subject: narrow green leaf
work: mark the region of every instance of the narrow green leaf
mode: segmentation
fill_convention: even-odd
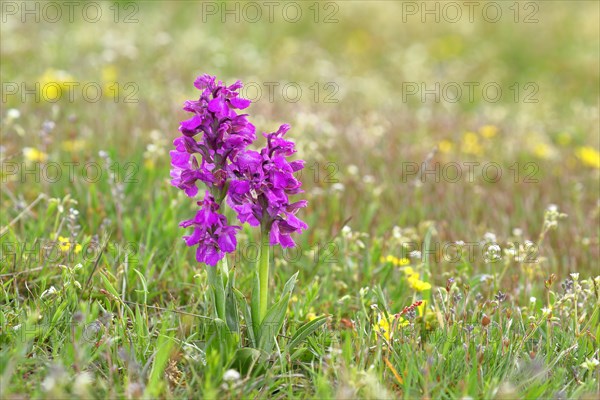
[[[251,306],[252,324],[257,342],[260,338],[260,299],[259,295],[260,291],[259,286],[260,288],[259,278],[258,273],[255,273],[254,286],[252,291]]]
[[[292,292],[296,283],[299,272],[297,272],[291,277],[290,277],[284,286],[280,299],[281,301],[287,294],[291,295]]]
[[[153,398],[158,398],[164,387],[164,379],[163,374],[170,356],[171,349],[174,343],[171,337],[167,335],[167,324],[164,324],[159,335],[156,347],[156,351],[151,372],[148,381],[148,385],[144,394],[144,397]]]
[[[234,271],[230,271],[229,277],[227,281],[227,285],[225,291],[225,311],[226,321],[229,328],[233,332],[239,333],[239,316],[238,311],[237,304],[233,290],[234,280]]]
[[[257,343],[255,333],[255,329],[253,325],[253,318],[251,314],[250,306],[249,306],[245,297],[239,290],[233,288],[233,291],[238,301],[238,305],[241,310],[245,320],[247,326],[248,336],[252,347],[256,347]]]
[[[144,276],[141,272],[134,268],[133,270],[138,276],[141,282],[143,289],[144,300],[143,304],[147,304],[147,297],[148,293],[147,284]],[[136,292],[138,292],[137,289]]]
[[[264,365],[262,365],[261,360],[265,355],[258,350],[253,348],[248,348],[246,347],[238,349],[234,355],[231,365],[234,368],[239,372],[244,375],[246,375],[252,371],[259,373],[264,372]]]
[[[294,348],[300,344],[310,335],[326,323],[328,317],[324,316],[320,316],[309,322],[300,327],[296,332],[288,344],[287,343],[287,348],[290,353],[294,350]]]
[[[213,293],[214,304],[216,312],[217,317],[223,320],[227,319],[226,318],[225,313],[225,293],[223,285],[223,279],[218,266],[214,266],[206,265],[208,281]]]
[[[43,331],[44,333],[42,336],[42,342],[46,340],[50,335],[56,326],[63,316],[64,312],[67,307],[68,303],[67,301],[64,301],[60,303],[60,304],[56,309],[54,313],[49,327]]]
[[[117,298],[119,298],[118,292],[116,290],[112,285],[108,279],[104,274],[101,274],[102,279],[105,287],[108,292]]]
[[[260,326],[260,333],[258,341],[258,348],[270,354],[275,343],[276,336],[279,332],[283,324],[290,296],[289,292],[287,295],[278,302],[270,309],[268,311]]]

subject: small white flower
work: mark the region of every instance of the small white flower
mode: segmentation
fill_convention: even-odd
[[[421,252],[417,250],[414,250],[409,253],[409,257],[415,259],[420,259],[421,257]]]
[[[496,244],[493,244],[489,246],[488,247],[485,254],[485,258],[487,262],[492,262],[501,259],[501,250],[500,246]]]
[[[230,369],[226,371],[223,376],[223,380],[227,382],[238,381],[241,377],[240,373],[236,370],[232,369]]]
[[[344,191],[345,187],[343,183],[337,182],[332,185],[332,190],[336,191],[340,191],[340,192]]]
[[[496,236],[495,234],[491,232],[488,232],[484,234],[484,239],[486,242],[495,243],[496,243]]]
[[[457,241],[456,240],[455,244],[460,247],[463,247],[465,244],[465,242],[461,240]]]
[[[43,292],[42,293],[40,297],[42,299],[46,297],[52,296],[58,292],[54,286],[52,286],[48,289],[47,289]]]
[[[552,311],[552,308],[550,307],[545,307],[541,309],[542,312],[544,316],[548,316]]]
[[[17,119],[19,118],[21,114],[19,110],[14,108],[12,108],[7,111],[7,118],[11,120]]]
[[[532,296],[529,301],[531,302],[529,303],[534,303],[536,302],[536,298]]]
[[[570,275],[573,281],[578,281],[579,279],[579,273],[571,273]]]
[[[514,236],[521,236],[523,232],[522,233],[522,229],[518,228],[514,228],[512,232]]]
[[[489,247],[490,252],[491,251],[496,252],[500,252],[501,249],[499,245],[495,244],[494,244]]]

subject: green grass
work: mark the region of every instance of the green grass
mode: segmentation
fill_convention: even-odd
[[[9,95],[2,101],[0,309],[0,392],[2,398],[259,398],[463,398],[596,398],[600,393],[600,353],[600,270],[599,265],[600,169],[593,163],[600,145],[598,118],[599,57],[598,4],[594,2],[539,2],[538,24],[513,23],[508,3],[501,2],[508,17],[500,22],[421,23],[418,17],[402,23],[400,2],[341,2],[334,24],[314,23],[306,2],[302,8],[308,14],[298,22],[222,23],[218,17],[201,21],[201,3],[179,1],[166,6],[139,1],[138,24],[114,24],[108,2],[101,22],[20,23],[14,16],[1,25],[1,82],[26,82],[29,88],[50,69],[64,70],[77,81],[109,85],[111,69],[118,84],[136,83],[135,103],[64,99],[53,103]],[[181,103],[197,94],[191,82],[204,71],[227,81],[298,83],[304,91],[298,103],[289,102],[277,91],[272,103],[264,96],[248,110],[261,133],[289,121],[301,157],[308,162],[302,176],[309,207],[300,215],[310,226],[291,251],[273,250],[270,298],[277,298],[288,278],[300,271],[284,326],[269,362],[229,381],[237,348],[248,344],[247,334],[225,336],[215,320],[206,272],[182,241],[178,222],[193,215],[196,204],[169,185],[169,151],[183,115]],[[402,83],[497,82],[507,94],[499,101],[421,102],[414,96],[402,102]],[[239,289],[249,299],[257,256],[257,232],[243,229],[238,251],[228,258]],[[419,164],[430,157],[429,170],[461,162],[464,177],[455,183],[429,175],[407,174],[407,163]],[[513,102],[510,86],[518,82],[523,97],[528,81],[538,85],[537,103]],[[292,347],[287,347],[305,322],[326,315],[325,325]],[[499,182],[487,182],[480,166],[494,162],[504,172]],[[482,250],[493,232],[502,251],[496,260]],[[43,178],[53,162],[61,164],[63,175],[55,183]],[[34,148],[48,156],[40,165],[28,160],[24,148]],[[85,175],[86,162],[100,166],[102,174],[97,180]],[[465,162],[479,162],[472,181],[467,180]],[[523,260],[503,250],[518,242]],[[333,90],[325,84],[335,83],[337,103],[323,101]],[[57,124],[48,134],[41,134],[44,120]],[[66,162],[78,163],[69,180]],[[425,304],[395,317],[418,300]],[[59,237],[69,238],[74,246],[59,246]],[[456,256],[456,241],[465,241],[463,252]],[[9,118],[11,108],[20,110],[19,118]],[[20,176],[24,168],[38,172]]]

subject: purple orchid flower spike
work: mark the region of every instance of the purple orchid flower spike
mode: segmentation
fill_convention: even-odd
[[[196,195],[198,191],[196,184],[198,180],[204,183],[210,188],[222,191],[226,182],[226,164],[234,159],[239,152],[244,150],[251,143],[255,140],[255,127],[248,120],[246,114],[237,114],[235,110],[248,108],[250,101],[239,97],[239,89],[243,86],[239,81],[227,87],[221,81],[215,82],[217,78],[205,74],[195,81],[195,86],[202,91],[200,98],[196,101],[185,101],[184,110],[194,114],[191,118],[182,122],[179,129],[183,136],[176,139],[174,143],[176,149],[170,152],[172,169],[171,174],[173,179],[171,183],[185,192],[188,196],[192,197]],[[196,155],[203,159],[199,164]]]
[[[239,222],[247,222],[252,226],[261,225],[264,230],[270,232],[270,245],[279,244],[283,247],[293,247],[295,243],[289,234],[299,233],[307,229],[307,225],[295,216],[300,208],[307,206],[307,202],[303,200],[291,204],[288,196],[304,192],[301,188],[301,183],[293,174],[303,168],[305,163],[301,160],[288,161],[287,157],[295,153],[294,143],[282,138],[290,128],[287,124],[281,126],[277,132],[265,134],[268,145],[259,152],[247,150],[239,154],[234,163],[230,164],[230,170],[233,177],[228,192],[228,205],[237,212]]]
[[[241,81],[227,86],[213,76],[203,74],[193,83],[201,92],[199,99],[185,102],[184,109],[194,115],[182,122],[179,129],[182,135],[174,141],[175,150],[171,151],[171,183],[192,198],[198,194],[198,180],[209,189],[203,202],[197,203],[202,206],[195,219],[182,222],[183,227],[195,226],[193,233],[185,238],[187,245],[198,245],[197,260],[212,265],[235,248],[235,232],[240,227],[228,226],[225,217],[218,212],[221,203],[227,197],[227,204],[236,212],[239,222],[261,227],[264,233],[269,233],[269,244],[290,247],[295,245],[291,235],[307,229],[307,225],[296,216],[299,209],[307,206],[306,200],[290,202],[289,196],[302,193],[301,183],[293,174],[305,167],[302,160],[289,161],[288,158],[296,152],[294,142],[283,138],[290,128],[288,124],[281,125],[276,132],[264,134],[268,144],[261,151],[246,149],[256,139],[255,128],[248,120],[248,116],[236,112],[248,107],[251,101],[240,98]]]
[[[228,174],[228,164],[251,143],[255,140],[255,128],[248,120],[246,114],[237,114],[236,110],[248,108],[250,101],[239,97],[239,90],[242,86],[240,81],[227,87],[213,76],[203,75],[196,79],[194,84],[201,92],[200,99],[185,101],[184,110],[193,114],[189,119],[181,122],[179,129],[182,135],[173,141],[176,150],[171,151],[171,184],[184,191],[187,196],[194,197],[199,193],[198,181],[204,183],[208,190],[203,201],[198,203],[201,207],[194,219],[183,221],[181,227],[194,227],[193,233],[183,238],[188,246],[197,246],[196,260],[214,266],[228,252],[234,251],[236,247],[235,233],[240,227],[228,225],[226,217],[218,212],[219,208],[227,192]]]
[[[215,201],[213,196],[207,191],[204,200],[197,203],[201,208],[193,219],[182,221],[179,226],[186,228],[189,227],[194,227],[192,234],[183,238],[188,246],[198,246],[196,253],[196,260],[214,266],[224,257],[226,252],[233,252],[237,245],[236,236],[236,232],[241,227],[228,225],[227,218],[218,212],[220,207]]]
[[[271,352],[273,341],[264,338],[272,337],[271,325],[264,332],[261,324],[267,316],[269,291],[269,263],[271,246],[291,247],[296,246],[291,234],[300,233],[309,227],[296,216],[299,209],[307,206],[306,200],[291,202],[289,197],[303,192],[300,181],[293,175],[304,168],[304,160],[287,160],[296,152],[294,143],[284,138],[290,128],[288,124],[281,125],[276,132],[264,134],[268,144],[258,152],[247,148],[256,138],[254,125],[249,122],[247,114],[238,114],[238,110],[246,109],[251,102],[240,97],[241,81],[227,86],[213,76],[203,74],[193,83],[201,92],[199,99],[186,101],[183,109],[193,115],[181,123],[179,129],[182,135],[173,141],[175,149],[171,151],[171,184],[185,192],[188,197],[195,197],[199,193],[198,181],[203,182],[207,189],[203,200],[197,203],[200,207],[194,218],[180,222],[180,227],[193,228],[191,233],[183,238],[187,246],[196,246],[196,261],[212,266],[207,269],[207,277],[213,292],[216,316],[222,320],[227,320],[224,284],[221,274],[228,276],[226,259],[222,266],[217,266],[227,253],[234,252],[237,246],[236,233],[242,227],[229,224],[221,209],[224,200],[236,212],[239,222],[260,227],[260,256],[256,266],[257,277],[253,293],[259,299],[253,299],[251,306],[252,329],[263,351]],[[293,288],[297,273],[286,282],[286,287]],[[283,315],[278,322],[280,327],[283,323]]]

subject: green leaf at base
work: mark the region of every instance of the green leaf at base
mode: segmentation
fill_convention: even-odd
[[[320,316],[305,324],[298,329],[290,341],[287,345],[287,349],[289,353],[290,353],[310,335],[327,322],[327,316]]]

